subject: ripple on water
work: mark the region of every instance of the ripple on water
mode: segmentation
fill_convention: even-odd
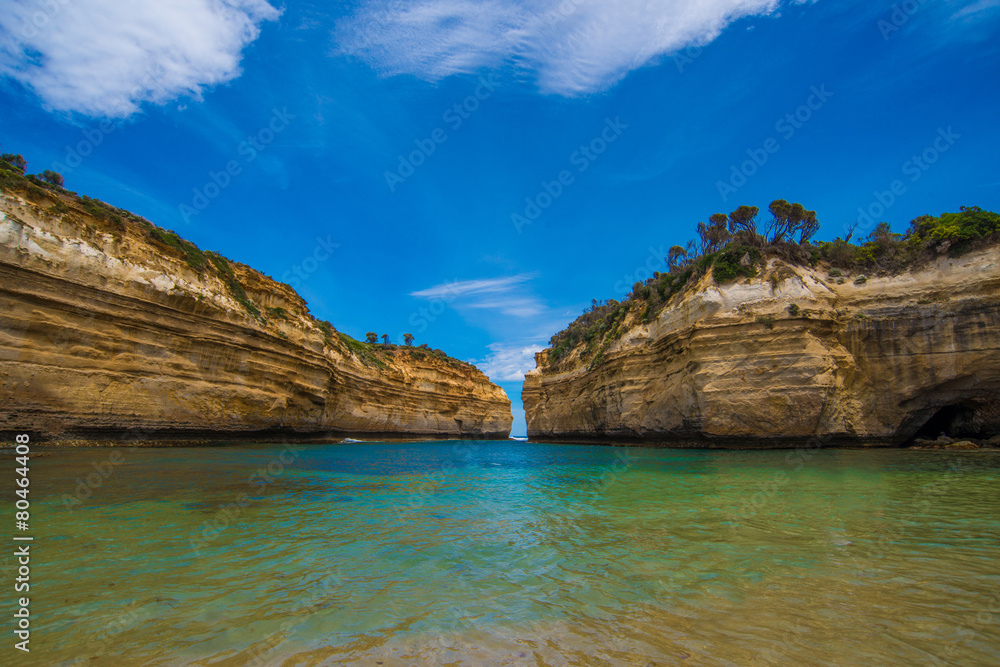
[[[786,453],[630,449],[631,467],[608,476],[622,449],[539,445],[505,441],[458,449],[455,443],[371,443],[308,447],[265,486],[252,474],[280,456],[282,446],[129,451],[125,467],[72,510],[63,501],[92,463],[106,459],[106,450],[72,450],[36,461],[31,486],[40,520],[32,593],[40,664],[200,664],[222,665],[453,664],[641,665],[656,664],[1000,664],[1000,489],[996,454],[846,450],[818,452],[800,470],[786,462]]]

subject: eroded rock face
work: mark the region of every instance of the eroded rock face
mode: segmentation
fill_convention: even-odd
[[[821,272],[773,261],[758,278],[718,286],[706,275],[696,287],[678,296],[650,324],[633,324],[591,369],[578,351],[557,364],[549,363],[546,351],[537,355],[537,369],[528,373],[523,392],[529,435],[534,438],[640,438],[695,445],[750,446],[783,445],[819,436],[827,443],[893,444],[936,430],[966,437],[988,437],[1000,432],[1000,251],[996,248],[955,259],[944,258],[919,270],[894,277],[838,280]]]
[[[512,420],[508,396],[476,368],[417,350],[398,350],[388,363],[373,359],[332,332],[324,332],[293,289],[237,263],[230,265],[249,297],[265,314],[266,322],[250,315],[218,274],[196,270],[131,229],[113,233],[102,231],[77,207],[58,214],[13,195],[0,195],[0,431],[30,432],[47,438],[106,437],[127,432],[148,436],[204,437],[270,432],[285,436],[338,433],[357,433],[465,437],[508,437]]]

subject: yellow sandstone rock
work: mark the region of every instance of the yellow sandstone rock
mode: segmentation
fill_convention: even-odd
[[[410,347],[374,352],[329,330],[309,315],[305,302],[289,287],[236,262],[228,263],[248,299],[264,316],[255,318],[239,301],[219,270],[198,270],[150,240],[136,219],[112,227],[72,199],[30,201],[7,193],[0,197],[0,430],[26,432],[49,438],[113,438],[127,431],[149,438],[245,435],[315,436],[353,433],[463,437],[507,437],[511,424],[510,402],[504,391],[473,366]]]
[[[713,445],[770,446],[823,437],[827,443],[896,444],[949,420],[988,437],[1000,432],[1000,249],[994,248],[954,259],[945,257],[918,270],[891,277],[870,276],[862,283],[828,277],[828,272],[771,260],[760,276],[717,286],[710,275],[675,298],[648,324],[630,315],[627,332],[604,352],[598,364],[580,357],[580,349],[552,364],[546,351],[536,356],[537,369],[529,372],[522,393],[531,438],[639,438],[700,446]]]

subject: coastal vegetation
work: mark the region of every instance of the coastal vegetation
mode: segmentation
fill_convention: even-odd
[[[961,207],[958,212],[921,216],[911,221],[905,233],[893,232],[888,222],[880,222],[860,242],[851,242],[856,228],[848,227],[846,236],[829,241],[812,241],[820,227],[816,212],[798,204],[779,199],[768,206],[769,217],[759,223],[760,208],[742,205],[729,214],[717,213],[696,226],[697,238],[671,248],[666,258],[667,272],[657,272],[647,280],[636,282],[623,300],[592,301],[591,307],[550,340],[549,362],[557,362],[581,347],[581,357],[594,367],[602,361],[604,351],[634,323],[649,322],[675,298],[710,272],[714,281],[720,284],[757,276],[772,258],[789,264],[815,267],[824,265],[830,277],[843,285],[846,274],[854,274],[853,283],[861,286],[873,275],[893,275],[918,267],[944,255],[954,257],[1000,242],[1000,215],[977,207]],[[769,277],[775,288],[785,276],[775,272]],[[774,320],[760,322],[771,329]]]
[[[109,234],[117,243],[130,234],[142,238],[165,255],[179,259],[203,278],[211,274],[226,286],[232,298],[248,316],[263,326],[274,327],[277,337],[287,340],[289,335],[278,327],[291,321],[290,313],[283,306],[264,307],[251,296],[249,277],[257,275],[273,280],[249,267],[229,259],[215,251],[203,250],[173,231],[159,227],[143,217],[93,198],[67,190],[62,177],[54,172],[42,172],[36,176],[27,172],[27,161],[20,154],[6,153],[0,156],[0,192],[22,196],[38,205],[44,205],[49,213],[61,216],[89,234]],[[395,358],[409,356],[415,359],[435,358],[454,366],[473,367],[469,363],[451,357],[440,349],[432,349],[426,344],[413,348],[413,334],[404,334],[405,346],[391,344],[384,333],[382,343],[375,332],[368,332],[364,343],[334,329],[331,323],[311,317],[307,309],[301,314],[322,338],[323,346],[357,356],[366,366],[383,369]],[[263,281],[250,280],[258,285]]]

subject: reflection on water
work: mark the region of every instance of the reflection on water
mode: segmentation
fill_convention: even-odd
[[[754,664],[861,665],[892,664],[1000,664],[1000,454],[980,452],[820,451],[797,457],[788,452],[663,450],[503,443],[368,443],[316,446],[259,445],[227,448],[121,450],[124,460],[98,486],[85,481],[109,459],[107,449],[66,450],[32,461],[34,548],[31,595],[35,621],[29,665],[136,665],[541,664],[545,665]]]

